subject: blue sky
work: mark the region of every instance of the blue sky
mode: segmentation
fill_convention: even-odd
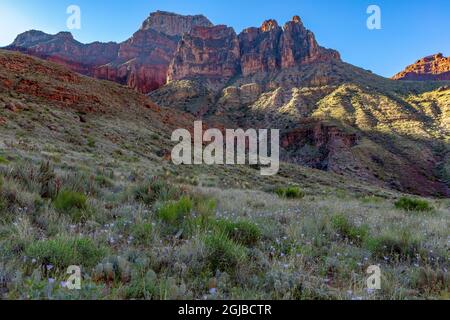
[[[391,76],[416,60],[424,56],[439,52],[450,55],[450,1],[446,0],[282,0],[275,1],[251,0],[130,0],[121,1],[101,0],[0,0],[0,47],[9,44],[17,34],[30,29],[36,29],[51,33],[66,31],[67,7],[73,4],[80,6],[82,13],[82,28],[73,32],[76,39],[82,42],[103,41],[123,41],[139,28],[142,22],[152,11],[163,10],[186,14],[203,14],[216,24],[226,24],[233,27],[238,32],[247,27],[260,25],[264,19],[274,18],[282,25],[294,15],[300,15],[306,26],[314,32],[320,44],[327,47],[339,50],[345,61],[370,70],[384,76]],[[381,7],[382,19],[382,30],[371,30],[366,27],[367,14],[366,10],[371,3]]]

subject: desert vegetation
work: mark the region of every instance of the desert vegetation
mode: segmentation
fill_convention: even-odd
[[[175,183],[173,176],[163,177],[148,176],[120,177],[110,168],[107,180],[100,174],[105,168],[86,168],[68,171],[61,165],[49,162],[15,159],[0,166],[0,290],[3,298],[18,299],[105,299],[369,299],[448,298],[448,200],[434,201],[432,214],[422,209],[431,200],[411,201],[371,197],[299,195],[298,189],[287,186],[280,192],[214,188]],[[66,270],[69,265],[79,265],[82,269],[82,291],[72,291],[65,288]],[[382,268],[382,291],[371,291],[366,288],[366,267],[375,264]]]
[[[176,110],[156,106],[143,96],[113,83],[100,81],[77,75],[64,68],[23,55],[0,52],[0,86],[6,90],[0,90],[0,298],[5,299],[449,299],[448,253],[450,205],[449,199],[415,197],[356,177],[348,161],[353,157],[344,151],[342,161],[349,175],[282,162],[279,175],[261,178],[258,168],[250,166],[174,166],[170,160],[170,129],[191,126],[193,118]],[[373,153],[384,156],[361,163],[365,166],[377,166],[373,171],[382,176],[390,158],[368,140],[362,139],[352,150],[368,160]],[[367,267],[378,264],[382,272],[382,290],[367,290]],[[66,269],[72,265],[80,266],[82,274],[82,290],[68,290]],[[387,137],[387,148],[419,153],[418,147],[403,140],[397,145]],[[445,145],[434,145],[443,158],[440,174],[445,174]],[[304,152],[315,156],[323,151],[312,147]],[[424,105],[411,96],[411,106]],[[404,177],[403,165],[393,169]],[[30,86],[20,91],[19,81]]]

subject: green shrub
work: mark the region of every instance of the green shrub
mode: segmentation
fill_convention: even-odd
[[[183,197],[177,201],[173,201],[163,204],[157,211],[158,217],[163,221],[168,224],[177,226],[181,225],[191,212],[193,207],[193,201],[188,197]]]
[[[281,188],[277,188],[275,191],[275,192],[278,196],[282,198],[293,199],[300,199],[305,197],[305,193],[298,187],[294,186],[289,186],[291,187]]]
[[[369,228],[365,225],[361,226],[356,226],[349,221],[344,215],[339,214],[333,216],[331,220],[333,228],[340,234],[346,238],[351,241],[358,242],[364,242],[367,237],[369,232]]]
[[[397,230],[395,231],[389,232],[377,237],[368,237],[365,242],[365,246],[376,258],[380,258],[389,257],[396,258],[400,260],[406,260],[413,257],[420,252],[420,243],[418,239],[414,238],[410,232],[404,230],[402,231]]]
[[[212,216],[217,207],[217,202],[215,199],[209,198],[201,198],[199,199],[194,199],[195,205],[195,209],[198,214],[202,216]]]
[[[126,299],[135,299],[158,300],[178,300],[183,299],[192,300],[193,298],[192,293],[183,282],[179,285],[179,281],[176,277],[158,276],[151,268],[144,276],[133,278],[130,284],[123,288],[124,295]]]
[[[4,157],[0,155],[0,164],[6,164],[10,162]]]
[[[64,188],[64,189],[92,195],[97,195],[98,193],[97,185],[94,183],[95,181],[90,173],[85,172],[84,169],[76,168],[75,170],[71,171],[62,177],[61,178],[62,181],[60,183]]]
[[[56,197],[57,189],[55,181],[56,176],[54,172],[54,169],[50,162],[42,162],[40,166],[38,175],[37,180],[40,186],[40,194],[42,198],[52,198]]]
[[[5,179],[2,183],[0,190],[0,208],[6,215],[0,216],[0,219],[4,219],[8,220],[15,217],[16,210],[21,210],[21,211],[25,209],[29,212],[35,212],[36,206],[41,200],[38,194],[29,192],[29,191],[23,189],[21,185],[17,183],[17,181],[13,179]]]
[[[69,211],[73,209],[78,209],[82,210],[87,208],[87,197],[83,194],[76,192],[68,190],[62,190],[57,196],[54,201],[54,205],[56,209],[64,211]]]
[[[92,137],[88,137],[87,139],[87,143],[88,147],[93,148],[94,148],[96,144],[94,139]]]
[[[1,193],[0,194],[0,213],[1,213],[5,210],[7,209],[7,204]]]
[[[0,175],[0,211],[1,213],[2,209],[6,208],[6,202],[4,198],[2,189],[3,187],[4,181],[3,176]]]
[[[229,239],[227,235],[223,233],[213,233],[212,235],[208,235],[204,240],[205,245],[207,250],[207,260],[209,267],[212,272],[216,272],[218,270],[225,272],[232,273],[236,272],[236,267],[242,262],[246,259],[246,253],[245,248]]]
[[[51,240],[43,240],[31,243],[25,250],[27,256],[36,259],[41,263],[47,265],[52,265],[61,270],[66,268],[71,265],[77,265],[87,267],[94,267],[102,258],[106,251],[104,248],[98,246],[89,238],[58,238]]]
[[[171,186],[165,181],[159,178],[153,178],[140,185],[135,187],[132,191],[135,200],[141,202],[145,204],[150,205],[154,203],[158,200],[163,201],[174,200],[178,198],[178,192]]]
[[[71,216],[73,220],[78,222],[86,219],[92,214],[88,211],[87,198],[84,194],[78,192],[67,190],[62,190],[57,196],[54,201],[54,207],[61,212],[68,214]]]
[[[126,299],[137,299],[141,300],[146,299],[148,300],[157,298],[159,291],[159,280],[157,274],[151,269],[141,276],[132,277],[132,280],[129,286],[124,287],[124,295]]]
[[[134,238],[137,244],[145,245],[146,244],[150,243],[153,235],[153,227],[151,223],[147,222],[142,222],[144,223],[137,223],[137,224],[133,226],[131,234]]]
[[[398,209],[402,209],[408,211],[415,211],[424,212],[433,210],[433,208],[427,201],[419,199],[414,199],[406,197],[403,197],[395,203],[395,207]]]
[[[234,222],[227,220],[220,220],[216,222],[218,229],[226,235],[232,240],[242,245],[248,246],[252,246],[256,244],[261,238],[261,231],[258,226],[248,221],[242,221]]]
[[[209,198],[194,196],[193,203],[194,201],[194,207],[193,211],[194,215],[187,221],[188,225],[189,232],[192,233],[196,230],[205,230],[210,229],[214,221],[215,210],[217,206],[216,200]]]
[[[114,186],[114,182],[109,178],[103,175],[97,175],[95,178],[96,183],[102,187],[106,188],[110,188]]]

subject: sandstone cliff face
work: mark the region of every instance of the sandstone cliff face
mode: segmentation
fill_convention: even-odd
[[[279,51],[279,44],[281,35],[283,31],[276,21],[272,20],[269,20],[264,22],[261,28],[249,28],[243,31],[239,36],[241,52],[241,68],[244,76],[260,72],[271,72],[280,68],[281,62]]]
[[[173,61],[170,66],[168,74],[168,80],[170,81],[196,77],[205,77],[209,79],[213,79],[222,80],[230,78],[239,72],[240,54],[238,37],[232,28],[222,25],[211,27],[194,27],[190,33],[185,34],[180,42]]]
[[[320,47],[317,42],[313,33],[305,28],[301,20],[297,15],[290,22],[286,23],[282,37],[280,41],[281,63],[282,68],[289,68],[298,65],[316,62],[321,62],[333,60],[340,60],[340,56],[338,52]]]
[[[168,67],[176,49],[179,38],[174,36],[169,36],[153,30],[149,29],[147,30],[140,30],[133,35],[133,37],[122,43],[117,56],[112,62],[96,68],[95,73],[95,77],[117,82],[130,87],[142,93],[147,93],[158,88],[166,83],[167,71]]]
[[[119,50],[117,59],[105,65],[98,68],[95,73],[96,77],[113,81],[126,85],[142,93],[147,93],[156,89],[166,84],[169,65],[173,59],[178,44],[183,34],[191,31],[194,26],[212,26],[211,22],[203,16],[183,16],[166,12],[159,11],[151,14],[149,18],[145,20],[141,28],[129,39],[121,44]]]
[[[399,73],[392,78],[395,80],[412,80],[416,81],[437,80],[450,80],[450,57],[444,57],[442,53],[441,53],[423,58],[419,60],[415,63],[409,66],[403,71]]]
[[[247,76],[260,73],[274,72],[315,62],[327,62],[341,59],[338,52],[320,47],[317,43],[313,33],[304,27],[299,17],[295,16],[292,20],[285,25],[283,30],[275,20],[266,20],[260,28],[247,28],[238,37],[238,42],[233,30],[224,26],[208,27],[196,30],[197,34],[189,33],[185,35],[175,55],[175,59],[169,70],[169,80],[176,80],[195,77],[217,78],[222,74],[225,79],[231,78],[241,72],[243,76]],[[208,38],[214,39],[214,43],[205,44]],[[237,67],[234,60],[239,60]],[[220,66],[225,66],[224,70]]]
[[[141,30],[152,30],[171,36],[181,36],[185,33],[190,32],[194,26],[203,26],[207,27],[213,25],[207,18],[202,15],[198,15],[192,16],[191,15],[185,16],[163,11],[159,11],[150,14],[149,18],[146,19],[143,24]]]
[[[313,120],[307,120],[302,123],[302,126],[293,130],[284,133],[281,139],[281,147],[287,150],[296,150],[294,159],[286,159],[318,169],[339,172],[342,170],[339,166],[342,155],[350,153],[352,148],[358,144],[358,136],[353,133],[349,133],[334,125],[331,125],[321,121]],[[317,152],[305,152],[305,146],[306,142],[309,147],[314,149]],[[348,162],[355,162],[356,158],[351,156],[344,160]]]

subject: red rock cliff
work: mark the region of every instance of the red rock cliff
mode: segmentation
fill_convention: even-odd
[[[55,35],[50,35],[40,31],[32,30],[18,36],[12,44],[5,49],[19,51],[45,59],[65,65],[75,71],[83,74],[92,76],[96,66],[104,64],[116,58],[119,50],[119,45],[113,42],[107,43],[96,42],[89,44],[83,44],[75,40],[70,32],[61,32]]]
[[[286,23],[284,29],[280,42],[281,64],[282,68],[289,68],[298,65],[316,62],[320,62],[340,59],[340,55],[337,51],[324,48],[318,45],[318,44],[313,33],[305,28],[299,16],[294,16],[292,21]]]
[[[216,79],[228,79],[239,72],[240,57],[239,42],[238,38],[233,29],[223,25],[211,27],[194,27],[191,33],[185,34],[179,44],[174,59],[169,68],[168,77],[169,81],[195,77],[204,77]]]
[[[133,36],[121,44],[97,42],[85,45],[73,39],[71,33],[63,32],[52,36],[39,31],[30,31],[18,36],[14,43],[5,49],[22,51],[39,57],[66,65],[71,69],[83,74],[120,83],[143,93],[147,93],[159,88],[169,80],[198,77],[225,80],[241,73],[246,76],[261,72],[272,72],[305,64],[340,59],[339,53],[322,47],[317,44],[313,33],[304,27],[300,19],[297,15],[282,29],[275,20],[266,20],[260,28],[249,28],[237,36],[233,29],[226,26],[214,26],[205,16],[183,16],[166,12],[159,11],[151,14]]]
[[[203,16],[185,16],[159,11],[151,14],[144,22],[141,28],[131,38],[120,44],[112,43],[101,43],[83,44],[73,39],[71,33],[63,32],[53,36],[42,32],[33,30],[20,35],[16,39],[7,49],[24,52],[45,59],[65,65],[72,70],[83,74],[121,83],[143,93],[147,93],[158,88],[166,83],[169,64],[172,60],[178,44],[183,34],[191,31],[194,26],[212,26],[211,22]]]
[[[283,31],[282,29],[275,20],[269,20],[264,22],[261,28],[249,28],[244,30],[239,36],[241,52],[241,68],[244,76],[259,72],[270,72],[279,69],[281,64],[281,57],[279,53],[279,48],[280,38]]]
[[[183,16],[166,12],[159,11],[151,14],[149,18],[145,20],[141,28],[129,39],[121,44],[119,50],[117,59],[96,69],[95,76],[99,78],[118,82],[133,88],[142,93],[147,93],[160,87],[166,83],[169,65],[173,59],[178,44],[183,34],[191,31],[194,26],[212,26],[212,24],[208,19],[201,15],[193,16]]]
[[[275,20],[266,20],[260,28],[249,28],[244,30],[237,39],[233,30],[224,26],[194,29],[194,33],[185,34],[175,55],[175,59],[169,69],[169,80],[176,80],[195,77],[230,78],[240,72],[245,76],[261,72],[271,72],[310,63],[340,60],[340,56],[337,51],[326,49],[318,45],[312,32],[304,27],[299,17],[296,16],[282,29]],[[235,65],[238,59],[238,66]]]
[[[399,73],[392,78],[395,80],[413,80],[417,81],[436,80],[450,80],[450,57],[444,57],[442,53],[441,53],[423,58],[419,60],[415,63],[409,66],[403,71]]]

